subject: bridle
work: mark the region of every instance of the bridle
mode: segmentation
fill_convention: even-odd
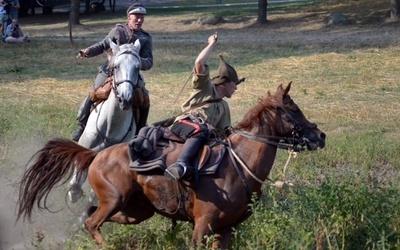
[[[110,70],[110,74],[114,75],[113,76],[112,88],[114,93],[116,97],[119,96],[118,90],[118,86],[123,83],[128,82],[134,88],[138,85],[139,77],[139,70],[138,73],[137,82],[135,83],[130,80],[131,79],[126,79],[118,81],[116,81],[115,76],[115,67],[113,66],[114,67]],[[124,54],[128,54],[129,53],[135,56],[140,61],[139,55],[136,53],[131,53],[133,51],[125,51],[122,53],[120,53],[115,56],[114,60],[114,62],[116,57]]]
[[[276,146],[281,149],[287,149],[289,152],[289,157],[286,163],[285,169],[286,168],[290,160],[293,153],[304,151],[306,145],[309,140],[302,135],[302,131],[306,129],[311,129],[316,128],[317,125],[313,123],[308,124],[305,126],[300,126],[296,121],[293,116],[291,112],[281,107],[276,107],[277,113],[281,118],[280,123],[282,127],[282,115],[279,115],[281,110],[285,114],[289,121],[289,122],[293,124],[292,137],[271,136],[259,133],[254,133],[238,129],[231,129],[231,132],[242,136],[248,139],[264,143],[270,145]],[[264,181],[258,178],[245,163],[240,158],[233,149],[232,147],[230,138],[227,138],[228,146],[228,151],[232,162],[234,167],[240,178],[247,192],[248,197],[251,202],[251,193],[249,188],[248,183],[242,171],[240,171],[238,164],[255,180],[259,183],[263,185]],[[268,178],[266,179],[274,184],[274,181]]]
[[[300,126],[293,117],[290,111],[287,110],[280,107],[277,108],[277,115],[282,110],[284,114],[288,117],[289,122],[293,124],[292,137],[287,137],[275,136],[267,135],[259,133],[254,133],[237,129],[231,129],[232,132],[240,135],[249,139],[267,144],[276,146],[281,149],[289,149],[295,152],[300,152],[305,150],[306,143],[310,140],[302,135],[302,133],[305,129],[312,129],[316,127],[316,123],[311,123],[304,126]],[[279,122],[282,124],[282,121]]]

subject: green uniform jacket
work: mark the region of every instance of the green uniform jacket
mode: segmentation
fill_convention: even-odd
[[[148,33],[142,29],[138,31],[133,32],[128,26],[128,24],[117,24],[109,33],[103,40],[87,48],[87,53],[88,57],[96,56],[110,49],[109,38],[115,43],[119,45],[130,43],[134,43],[138,38],[141,45],[140,53],[139,54],[141,58],[141,70],[145,71],[150,69],[153,65],[152,43],[152,39],[149,33]]]
[[[199,107],[192,109],[191,108],[195,107],[200,104],[206,101],[220,99],[217,95],[216,89],[209,76],[209,68],[206,64],[206,72],[203,74],[194,74],[192,82],[192,87],[194,90],[189,98],[183,103],[181,107],[183,112],[190,110],[188,113],[201,118],[206,122],[211,125],[215,128],[218,134],[221,134],[225,128],[231,125],[231,120],[229,106],[227,102],[223,99],[218,102],[208,103]]]

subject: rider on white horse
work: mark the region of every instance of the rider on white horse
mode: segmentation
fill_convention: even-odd
[[[100,151],[105,148],[118,143],[129,141],[135,133],[137,128],[136,121],[136,107],[143,105],[133,97],[142,91],[138,87],[140,76],[140,67],[141,63],[139,54],[140,48],[140,43],[138,39],[134,44],[124,44],[119,46],[110,40],[113,56],[110,62],[110,67],[114,70],[112,87],[112,91],[107,99],[99,103],[90,114],[86,127],[78,142],[78,144],[86,148],[96,151]],[[75,168],[75,173],[70,182],[70,189],[68,193],[70,201],[74,204],[82,195],[82,191],[81,187],[86,179],[87,172],[83,172],[82,175],[76,175],[77,171]]]
[[[127,16],[128,22],[125,24],[117,24],[103,40],[85,49],[79,51],[78,57],[93,57],[103,53],[104,52],[109,52],[110,47],[109,40],[110,39],[118,45],[133,43],[137,40],[139,40],[141,45],[141,49],[139,54],[141,58],[141,70],[145,71],[150,69],[153,65],[152,44],[152,39],[149,33],[143,30],[142,27],[144,20],[144,16],[148,13],[141,3],[135,3],[127,9]],[[88,95],[80,106],[77,119],[78,121],[78,127],[75,131],[71,133],[71,139],[78,142],[84,130],[92,107],[94,103]],[[107,62],[100,66],[99,71],[94,84],[92,87],[95,89],[103,84],[110,75],[112,74],[107,67],[110,56]],[[146,125],[150,104],[140,107],[140,115],[136,132]],[[144,79],[140,79],[139,85],[147,96],[149,92],[145,88],[145,84]]]

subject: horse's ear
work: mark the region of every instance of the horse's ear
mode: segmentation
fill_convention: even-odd
[[[275,94],[276,97],[282,98],[282,101],[287,96],[289,91],[290,91],[292,80],[286,87],[285,89],[282,84],[279,85]]]
[[[281,92],[283,97],[285,94],[285,89],[284,91],[283,86],[284,85],[280,84],[277,89],[276,93],[275,94],[276,96],[279,92],[279,95]]]
[[[109,43],[112,50],[115,55],[115,51],[116,53],[119,49],[118,45],[116,44],[109,38]]]
[[[284,91],[284,95],[287,95],[290,90],[292,82],[291,80],[287,86]]]
[[[141,48],[141,45],[139,39],[137,39],[134,44],[134,49],[138,54]]]

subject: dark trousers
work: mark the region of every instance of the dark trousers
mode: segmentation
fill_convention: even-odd
[[[201,141],[200,142],[204,144],[208,141],[210,133],[208,128],[206,124],[199,124],[201,123],[194,122],[188,118],[180,120],[179,120],[174,123],[171,128],[172,133],[173,132],[181,138],[186,141],[190,138],[196,138]]]

